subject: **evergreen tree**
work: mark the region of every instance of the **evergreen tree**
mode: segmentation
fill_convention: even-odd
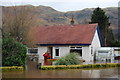
[[[109,21],[109,17],[107,16],[106,15],[104,11],[100,8],[99,7],[97,8],[93,11],[93,13],[91,17],[91,22],[89,23],[98,23],[98,25],[100,29],[101,34],[103,43],[103,46],[111,46],[111,44],[110,44],[112,39],[113,41],[114,39],[113,35],[112,30],[109,29],[110,24]]]
[[[2,66],[25,66],[26,59],[26,55],[27,51],[25,46],[22,44],[18,42],[14,39],[10,37],[5,37],[3,38],[2,47]]]

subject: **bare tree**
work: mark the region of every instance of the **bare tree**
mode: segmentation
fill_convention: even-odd
[[[34,9],[34,7],[22,6],[14,6],[10,7],[3,7],[3,33],[7,33],[12,37],[18,41],[23,43],[28,42],[29,42],[28,36],[27,34],[30,27],[35,25],[34,24],[34,23],[36,19],[36,15],[35,15],[32,13]],[[27,39],[28,41],[26,41]]]
[[[83,21],[83,24],[89,24],[89,19],[88,21],[86,17]]]

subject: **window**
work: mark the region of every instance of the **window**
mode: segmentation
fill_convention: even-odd
[[[70,52],[72,53],[73,52],[78,53],[82,58],[82,49],[71,49]]]
[[[98,51],[98,53],[108,53],[108,51]]]
[[[72,53],[73,52],[78,53],[82,58],[82,47],[76,46],[78,47],[72,47],[74,46],[70,47],[70,52]]]
[[[28,53],[35,54],[39,53],[38,52],[38,49],[30,49],[29,47],[28,52]]]
[[[74,47],[69,47],[72,48],[76,48]]]
[[[77,49],[81,49],[83,47],[76,47]]]
[[[114,51],[120,51],[120,49],[114,49]]]
[[[71,45],[70,49],[82,49],[82,47],[76,46],[78,47],[72,46]]]
[[[55,56],[59,56],[59,48],[56,48],[55,51]]]
[[[93,47],[91,47],[91,54],[93,54]]]

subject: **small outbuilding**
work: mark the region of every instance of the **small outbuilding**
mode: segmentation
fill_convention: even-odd
[[[96,49],[95,59],[98,61],[110,61],[114,60],[114,49],[110,47],[103,47]]]

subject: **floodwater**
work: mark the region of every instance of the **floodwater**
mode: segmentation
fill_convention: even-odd
[[[36,68],[36,65],[37,63],[33,61],[29,61],[29,64],[27,64],[27,69],[24,71],[8,71],[2,72],[2,77],[5,78],[120,78],[120,67],[118,68],[110,68],[94,69],[77,69],[61,70],[40,70]]]

